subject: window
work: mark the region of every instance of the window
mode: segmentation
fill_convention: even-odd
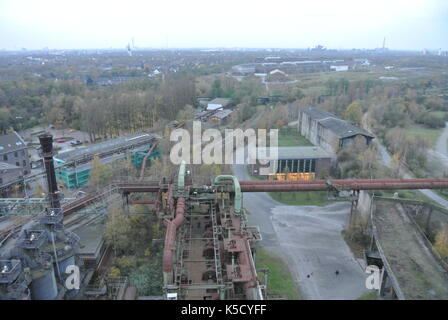
[[[296,173],[298,172],[298,164],[299,160],[295,159],[294,161],[293,159],[293,164],[291,172]]]
[[[23,160],[23,167],[26,167],[27,165],[26,160]]]
[[[316,161],[317,160],[313,159],[311,161],[311,172],[316,172]]]
[[[298,172],[304,172],[304,164],[305,160],[303,159],[302,158],[299,162],[299,168]]]
[[[4,161],[8,161],[8,156],[6,153],[4,156],[3,154],[3,159]]]
[[[305,160],[305,172],[310,172],[310,162],[312,161],[308,160]]]
[[[16,150],[14,153],[14,157],[17,158],[18,157],[18,153]]]
[[[20,167],[20,163],[18,162],[16,162],[16,166]]]

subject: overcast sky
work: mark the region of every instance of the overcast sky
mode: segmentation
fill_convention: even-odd
[[[330,48],[341,49],[381,47],[386,36],[386,46],[392,49],[439,49],[448,50],[448,0],[267,0],[127,0],[123,1],[105,0],[0,0],[0,49],[40,49],[45,47],[60,49],[91,48],[123,48],[134,39],[135,46],[159,48],[186,47],[249,47],[306,48],[321,44]]]

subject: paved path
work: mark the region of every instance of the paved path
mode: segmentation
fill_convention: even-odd
[[[387,150],[381,143],[378,138],[374,138],[373,142],[377,147],[380,159],[383,164],[390,168],[394,168],[391,157]],[[419,189],[420,192],[440,205],[448,209],[448,201],[443,198],[433,191],[428,189]],[[411,179],[416,177],[410,171],[402,167],[400,169],[400,173],[403,178]],[[365,113],[362,122],[364,129],[370,131],[367,119],[368,117],[368,113]],[[448,136],[448,132],[444,133],[448,130],[447,127],[443,133]]]
[[[434,151],[446,157],[448,157],[448,122],[446,122],[445,125],[445,127],[442,133],[439,137],[434,148]]]
[[[350,207],[348,202],[330,204],[324,207],[310,206],[286,206],[274,200],[265,193],[244,193],[243,200],[243,205],[250,213],[248,217],[249,225],[258,225],[263,236],[262,246],[280,255],[286,262],[299,288],[304,299],[355,299],[366,292],[365,283],[366,275],[361,266],[355,258],[342,237],[341,232],[348,218]],[[251,180],[244,165],[233,165],[233,172],[241,180]],[[340,274],[336,277],[335,270],[339,270]]]

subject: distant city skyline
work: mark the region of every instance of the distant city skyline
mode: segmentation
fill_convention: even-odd
[[[448,50],[448,1],[440,0],[348,0],[332,1],[316,0],[312,2],[277,0],[274,5],[271,1],[219,1],[193,0],[189,1],[165,0],[144,1],[140,0],[114,1],[96,0],[59,1],[54,0],[0,0],[0,50],[42,49],[47,47],[51,49],[121,49],[134,42],[136,47],[146,48],[312,48],[319,44],[331,49],[368,49],[381,48],[386,37],[386,47],[392,50]]]

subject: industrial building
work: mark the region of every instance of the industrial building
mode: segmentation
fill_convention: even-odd
[[[255,176],[262,176],[261,167],[269,167],[269,172],[265,177],[272,180],[311,180],[316,178],[316,176],[328,174],[329,170],[335,162],[335,156],[325,151],[321,148],[316,146],[303,146],[299,147],[278,147],[278,154],[275,158],[266,152],[270,148],[258,148],[258,160],[267,163],[262,165],[258,162],[250,165],[251,167],[251,173]]]
[[[341,148],[345,148],[356,140],[360,140],[367,148],[374,137],[371,133],[353,124],[346,120],[341,119],[329,112],[324,110],[312,107],[306,107],[299,109],[298,124],[299,133],[308,139],[312,143],[330,153],[337,153]]]
[[[286,73],[278,69],[277,69],[270,71],[267,78],[269,82],[283,82],[288,80]]]
[[[149,133],[137,133],[139,134],[130,135],[83,147],[70,151],[55,155],[55,162],[58,167],[56,172],[57,178],[61,180],[68,189],[81,187],[87,184],[90,176],[91,164],[93,157],[98,156],[103,164],[108,163],[131,156],[132,164],[136,167],[140,167],[145,155],[156,141],[156,136]],[[153,158],[158,156],[158,152],[153,152],[147,159],[148,163]]]
[[[10,181],[16,180],[20,176],[29,174],[31,170],[30,162],[28,153],[28,149],[25,142],[15,130],[14,132],[9,134],[0,136],[0,185],[4,184]],[[19,167],[19,171],[15,169]]]
[[[216,112],[210,114],[205,117],[207,120],[208,121],[212,123],[216,123],[219,125],[225,125],[228,121],[233,111],[229,109],[225,109],[223,110],[219,110]]]
[[[310,181],[240,181],[233,175],[220,175],[205,183],[195,184],[190,170],[182,163],[177,175],[156,181],[115,182],[100,193],[93,193],[62,206],[54,169],[51,136],[41,136],[41,141],[48,186],[47,206],[37,217],[18,222],[7,228],[2,226],[0,236],[0,299],[70,299],[81,294],[94,296],[103,295],[116,298],[125,298],[129,282],[125,279],[108,279],[105,286],[92,287],[87,284],[97,265],[105,261],[108,252],[101,237],[103,226],[93,224],[76,228],[82,238],[69,231],[63,217],[106,199],[123,197],[122,206],[132,205],[131,194],[140,192],[144,198],[135,203],[151,204],[150,211],[166,222],[166,229],[162,262],[164,299],[222,299],[235,300],[248,299],[257,300],[266,298],[266,287],[260,284],[255,264],[256,243],[262,239],[258,227],[248,225],[242,202],[244,192],[337,191],[351,191],[354,196],[352,208],[358,203],[359,190],[442,189],[448,187],[448,179],[318,180]],[[81,273],[81,287],[71,289],[65,284],[67,267],[73,265],[85,267]],[[319,148],[309,147],[309,159],[303,159],[303,171],[309,171],[319,163],[311,161],[324,153]],[[277,171],[288,173],[287,167],[301,167],[300,161],[288,162],[292,156],[285,150]],[[372,258],[377,252],[370,252]],[[22,199],[31,204],[30,199]],[[307,154],[304,148],[301,154]],[[91,271],[83,273],[87,268]]]
[[[67,276],[66,271],[67,266],[78,264],[76,260],[76,252],[78,248],[79,238],[76,234],[65,229],[63,223],[63,211],[60,204],[60,194],[57,187],[53,163],[52,136],[43,136],[40,138],[43,151],[49,191],[48,198],[48,205],[38,218],[29,221],[18,226],[2,237],[0,259],[0,299],[17,300],[44,300],[61,299],[65,296],[71,296],[77,293],[76,287],[71,289],[64,285]]]

